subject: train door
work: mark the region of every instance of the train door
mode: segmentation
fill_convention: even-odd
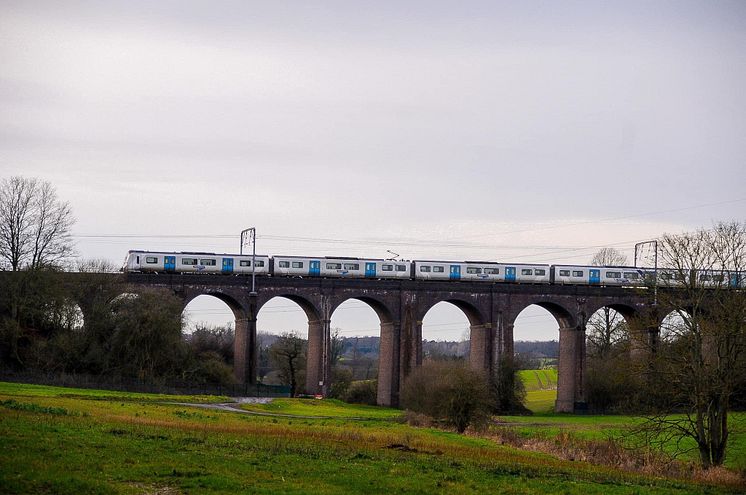
[[[176,257],[174,256],[164,256],[164,270],[167,272],[175,272],[176,266]]]
[[[505,270],[505,281],[508,282],[515,282],[516,280],[516,268],[514,267],[506,267]]]
[[[451,265],[450,268],[450,279],[453,280],[460,280],[461,276],[461,266],[459,265]]]
[[[234,262],[234,258],[223,258],[222,261],[222,272],[228,274],[233,273]]]
[[[737,273],[730,273],[729,282],[730,289],[731,288],[738,288],[741,284],[741,276]]]
[[[589,269],[589,284],[594,285],[599,285],[601,281],[600,276],[600,270],[598,269]]]
[[[372,278],[376,277],[376,263],[374,262],[366,262],[365,265],[365,277],[368,278]]]
[[[319,276],[320,274],[320,261],[318,260],[311,260],[309,264],[309,275],[312,276]]]

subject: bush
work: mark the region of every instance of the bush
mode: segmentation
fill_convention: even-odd
[[[438,420],[441,420],[462,434],[469,425],[479,427],[486,423],[493,405],[492,397],[487,376],[463,363],[451,361],[441,361],[439,362],[427,362],[411,373],[404,383],[401,399],[402,406],[409,410],[427,415]]]
[[[356,404],[373,405],[377,404],[377,380],[365,380],[363,381],[356,381],[351,383],[344,397],[345,402]]]
[[[352,371],[345,367],[334,366],[332,370],[332,383],[329,395],[332,398],[344,400],[345,397],[352,382],[353,376]]]

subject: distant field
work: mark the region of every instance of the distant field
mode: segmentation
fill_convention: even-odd
[[[549,368],[551,369],[527,370],[519,370],[518,375],[526,386],[526,391],[545,390],[549,390],[556,389],[557,383],[557,368]]]
[[[525,406],[534,413],[544,413],[553,411],[554,405],[556,398],[557,376],[557,371],[555,367],[550,369],[530,370],[520,370],[518,373],[519,378],[523,381],[526,391],[526,397]]]
[[[220,402],[223,398],[159,396],[0,383],[0,492],[5,493],[43,493],[66,494],[97,493],[312,493],[316,494],[381,493],[535,493],[602,494],[732,493],[727,488],[622,472],[615,469],[511,448],[489,439],[426,428],[414,428],[400,422],[398,410],[355,406],[327,400],[282,399],[265,406],[244,406],[262,411],[325,417],[304,419],[258,415],[199,408],[169,403],[188,400],[206,404]],[[573,427],[581,432],[605,427],[620,428],[629,418],[546,416],[501,418],[528,434],[540,428],[537,423],[549,424],[548,429]]]

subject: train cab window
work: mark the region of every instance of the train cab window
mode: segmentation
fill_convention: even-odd
[[[466,272],[469,274],[481,274],[482,272],[482,268],[474,267],[467,267],[467,268]]]
[[[545,276],[546,274],[546,273],[545,269],[535,269],[535,275],[538,276]]]
[[[405,272],[407,269],[406,265],[396,265],[396,271],[399,272]]]
[[[583,273],[585,273],[581,270],[575,270],[577,271],[573,271],[572,274],[573,277],[583,277]]]
[[[420,271],[423,272],[429,272],[431,271],[431,267],[429,266],[421,265],[420,267]]]
[[[147,264],[156,264],[158,263],[158,259],[157,257],[153,257],[149,256],[145,258]]]
[[[522,269],[521,272],[522,275],[531,275],[533,274],[533,270],[531,269]]]
[[[383,264],[381,267],[382,271],[393,271],[393,265],[389,264]]]
[[[193,258],[182,258],[182,265],[194,266],[197,265],[197,259]]]
[[[433,266],[433,272],[438,273],[444,273],[444,271],[445,271],[443,266]]]
[[[278,267],[281,268],[289,268],[290,266],[290,262],[288,261],[279,261],[278,263]]]
[[[499,268],[484,268],[484,272],[485,274],[498,275],[499,273]]]
[[[559,276],[564,277],[569,277],[570,275],[570,270],[559,270]]]
[[[216,264],[216,260],[214,259],[201,259],[199,263],[205,266],[215,266]]]
[[[257,260],[255,263],[255,267],[263,267],[265,266],[265,262],[262,260]]]
[[[302,262],[292,262],[292,268],[303,268],[304,263]]]
[[[344,264],[344,269],[347,270],[358,270],[360,269],[360,265],[355,263],[348,263]]]
[[[639,274],[635,272],[624,272],[623,274],[625,279],[631,280],[635,280],[639,279]]]
[[[335,269],[337,270],[342,268],[342,267],[341,263],[327,263],[326,266],[327,269]]]
[[[243,267],[250,267],[251,265],[251,261],[249,260],[240,260],[240,266]]]
[[[606,278],[614,279],[621,278],[621,272],[606,272]]]

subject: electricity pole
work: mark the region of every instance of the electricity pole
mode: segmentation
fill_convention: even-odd
[[[256,296],[255,275],[256,253],[256,227],[252,227],[242,231],[240,235],[240,254],[243,255],[243,248],[247,239],[251,243],[252,247],[252,260],[251,264],[252,272],[252,284],[250,296]]]
[[[657,285],[658,278],[657,274],[658,264],[658,240],[652,240],[650,241],[646,241],[635,244],[634,259],[634,266],[637,267],[638,257],[638,248],[645,245],[653,244],[654,254],[654,278],[653,282],[654,294],[654,305],[657,306]]]

